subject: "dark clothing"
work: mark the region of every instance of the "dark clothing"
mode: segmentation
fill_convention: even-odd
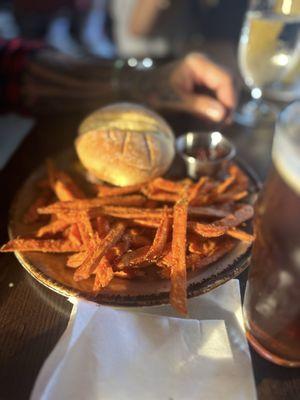
[[[33,41],[27,41],[17,38],[8,41],[0,38],[0,108],[6,110],[12,108],[17,109],[15,108],[21,107],[21,85],[24,69],[28,60],[32,53],[44,46],[41,42]]]

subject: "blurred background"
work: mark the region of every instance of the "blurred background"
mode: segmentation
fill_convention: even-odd
[[[253,101],[246,103],[237,113],[236,121],[240,124],[253,127],[260,120],[274,120],[274,111],[262,100],[262,96],[272,101],[289,102],[300,98],[300,0],[202,0],[14,0],[0,0],[0,38],[9,39],[20,36],[26,39],[41,40],[64,53],[77,57],[96,57],[110,59],[118,57],[127,59],[128,66],[134,67],[149,68],[153,63],[152,59],[166,61],[180,57],[191,51],[203,51],[214,61],[228,68],[235,80],[238,89],[243,87],[249,89],[242,92],[246,97],[250,94]],[[240,97],[243,104],[245,99]]]
[[[0,0],[0,37],[11,38],[18,36],[33,39],[41,39],[63,52],[80,57],[88,54],[102,58],[125,57],[151,57],[167,59],[180,56],[192,50],[206,51],[207,42],[216,42],[216,50],[212,53],[218,54],[218,46],[235,46],[238,41],[243,20],[247,7],[247,0],[108,0],[45,0],[41,1],[31,0]]]

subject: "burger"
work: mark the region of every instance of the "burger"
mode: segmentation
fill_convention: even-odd
[[[151,110],[139,105],[128,103],[116,103],[93,112],[81,123],[75,145],[79,159],[90,175],[98,180],[119,186],[128,186],[146,182],[165,173],[169,169],[175,154],[175,139],[171,128],[164,119]]]

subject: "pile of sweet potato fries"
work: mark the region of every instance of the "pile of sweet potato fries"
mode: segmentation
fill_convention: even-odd
[[[24,216],[24,221],[36,228],[31,238],[17,238],[10,241],[2,247],[1,251],[72,253],[68,255],[66,266],[74,269],[74,281],[93,279],[93,289],[96,293],[108,285],[114,277],[131,279],[138,278],[148,279],[167,278],[171,281],[170,302],[181,313],[187,313],[187,271],[203,268],[221,258],[235,246],[238,240],[252,242],[253,236],[238,228],[242,224],[253,216],[253,206],[240,201],[248,196],[248,177],[234,164],[230,165],[223,181],[204,176],[195,183],[189,179],[173,181],[162,178],[157,178],[146,184],[124,187],[114,187],[107,185],[92,185],[98,195],[88,198],[83,191],[67,173],[57,169],[51,162],[47,162],[48,177],[37,183],[40,194],[31,205]]]

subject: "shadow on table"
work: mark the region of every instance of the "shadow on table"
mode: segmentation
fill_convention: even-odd
[[[16,349],[6,349],[6,357],[2,360],[2,364],[0,370],[0,400],[22,400],[29,399],[30,394],[37,376],[44,362],[56,344],[61,334],[63,333],[60,326],[55,327],[32,338],[22,343],[22,340],[19,340],[20,347]],[[5,335],[10,338],[22,334],[25,329],[23,325],[23,330],[19,328],[17,332],[15,330],[10,332],[6,331]],[[57,333],[61,331],[59,335]]]
[[[0,306],[4,303],[7,297],[11,295],[13,291],[17,288],[19,284],[24,278],[25,274],[21,266],[17,265],[18,263],[14,255],[5,253],[6,254],[1,254],[0,261],[0,288],[1,286],[0,295]]]
[[[278,366],[264,359],[260,356],[250,347],[254,367],[254,373],[257,386],[258,395],[258,399],[287,400],[299,400],[299,390],[298,392],[300,377],[300,368],[287,368]],[[283,383],[285,383],[286,391],[286,396],[282,392]]]

